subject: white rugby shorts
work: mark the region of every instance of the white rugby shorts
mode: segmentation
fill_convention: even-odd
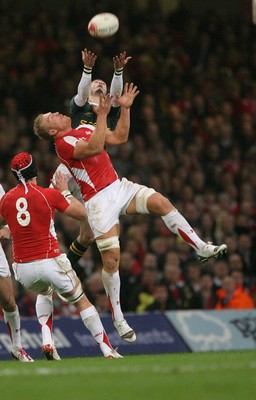
[[[7,277],[11,276],[11,274],[8,262],[6,256],[2,247],[1,242],[0,244],[0,277],[4,278]]]
[[[89,223],[95,238],[96,238],[109,231],[114,225],[119,224],[119,216],[125,214],[130,203],[138,191],[145,186],[130,181],[123,177],[122,180],[117,180],[99,192],[85,203]]]
[[[12,263],[15,279],[28,289],[37,292],[43,292],[50,286],[54,290],[61,294],[65,294],[71,292],[75,288],[77,281],[77,276],[70,263],[65,253],[55,258],[43,259],[25,263]]]

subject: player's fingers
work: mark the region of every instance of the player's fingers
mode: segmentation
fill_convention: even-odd
[[[128,90],[130,93],[133,89],[134,84],[132,83],[130,83],[128,89]]]
[[[99,98],[99,105],[102,105],[104,101],[104,98],[102,93],[100,93]]]
[[[109,92],[105,97],[105,102],[108,103],[111,101],[112,95],[111,97]]]

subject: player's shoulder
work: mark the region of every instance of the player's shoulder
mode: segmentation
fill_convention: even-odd
[[[71,113],[75,111],[77,110],[75,109],[81,108],[77,106],[74,99],[75,96],[73,96],[70,101],[70,109]]]
[[[4,199],[4,200],[9,197],[16,194],[18,191],[19,193],[19,185],[15,186],[15,187],[11,189],[6,192],[4,192],[1,198],[1,200]]]
[[[90,131],[95,130],[95,125],[94,125],[90,123],[84,123],[86,124],[81,124],[79,125],[75,128],[73,129],[77,131],[77,130],[80,131],[84,130],[84,131],[88,130]]]
[[[70,101],[70,112],[72,113],[79,112],[83,112],[91,109],[90,103],[86,100],[85,104],[81,106],[78,106],[75,101],[75,96],[73,96]]]
[[[38,186],[34,188],[37,191],[38,195],[38,196],[42,196],[45,200],[51,202],[57,200],[58,200],[62,197],[63,197],[61,193],[56,189],[52,187],[42,188],[44,187]]]
[[[55,140],[55,147],[59,149],[63,147],[64,145],[64,149],[67,143],[69,144],[73,144],[73,142],[77,140],[77,132],[74,128],[64,135],[60,137]]]

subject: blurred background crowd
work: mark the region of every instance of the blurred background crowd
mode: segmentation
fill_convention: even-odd
[[[256,109],[256,29],[251,20],[250,1],[234,2],[237,7],[231,16],[219,9],[206,8],[199,14],[186,7],[186,2],[174,1],[175,7],[169,9],[164,1],[76,1],[46,2],[35,6],[35,2],[13,2],[17,7],[12,7],[8,1],[0,1],[0,179],[6,191],[17,184],[10,172],[10,160],[19,151],[28,151],[33,154],[39,169],[38,184],[47,187],[59,162],[51,143],[41,141],[32,133],[33,118],[40,112],[57,111],[68,114],[70,98],[75,94],[82,72],[81,50],[86,47],[98,55],[92,78],[102,78],[109,86],[113,72],[113,56],[123,51],[133,58],[124,70],[124,81],[137,84],[140,92],[132,108],[130,139],[127,144],[108,150],[119,175],[154,188],[169,198],[205,241],[228,244],[228,255],[220,260],[212,259],[205,264],[200,263],[189,246],[167,230],[161,219],[150,216],[123,217],[121,221],[121,297],[124,311],[195,309],[224,309],[231,299],[234,308],[254,308],[256,303]],[[110,312],[101,279],[101,262],[96,246],[92,245],[79,263],[79,275],[88,296],[94,303],[101,314]],[[114,12],[120,19],[120,28],[117,34],[107,39],[92,39],[87,32],[87,23],[94,14],[104,11]],[[65,252],[78,233],[78,223],[70,218],[56,215],[56,229],[62,248]],[[35,315],[33,294],[27,292],[14,282],[17,302],[22,316]],[[76,311],[55,298],[55,314],[70,315]],[[12,261],[11,242],[2,243],[11,266]]]

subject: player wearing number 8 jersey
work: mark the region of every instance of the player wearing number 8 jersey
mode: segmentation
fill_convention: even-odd
[[[33,362],[33,360],[25,351],[22,347],[21,340],[21,331],[20,327],[21,325],[19,311],[15,301],[10,269],[1,242],[0,244],[0,304],[3,310],[4,318],[10,335],[11,343],[11,353],[14,358],[19,361],[24,362]],[[10,234],[7,226],[0,229],[0,239],[10,239]],[[3,188],[0,183],[0,200],[5,193]]]
[[[84,324],[98,343],[104,356],[108,358],[120,358],[121,356],[112,348],[95,307],[89,301],[83,292],[80,281],[65,254],[61,254],[54,227],[54,214],[56,209],[61,212],[79,220],[83,220],[86,214],[83,205],[71,195],[67,188],[67,181],[64,174],[60,173],[56,176],[55,188],[43,188],[37,185],[37,171],[32,156],[28,153],[21,153],[13,158],[11,165],[12,172],[20,183],[2,197],[0,204],[0,224],[7,222],[12,236],[14,259],[13,268],[16,279],[25,287],[38,293],[39,301],[37,301],[37,316],[42,328],[43,344],[42,350],[48,359],[57,359],[54,354],[54,344],[51,336],[52,316],[52,309],[51,296],[53,290],[77,307]]]
[[[15,263],[23,263],[35,260],[51,258],[59,256],[61,253],[54,228],[53,224],[55,209],[63,213],[67,208],[68,204],[64,196],[59,192],[54,189],[46,189],[31,183],[26,183],[27,191],[22,184],[17,185],[15,188],[6,193],[1,202],[1,215],[8,221],[8,225],[12,234],[13,248],[13,255]]]

